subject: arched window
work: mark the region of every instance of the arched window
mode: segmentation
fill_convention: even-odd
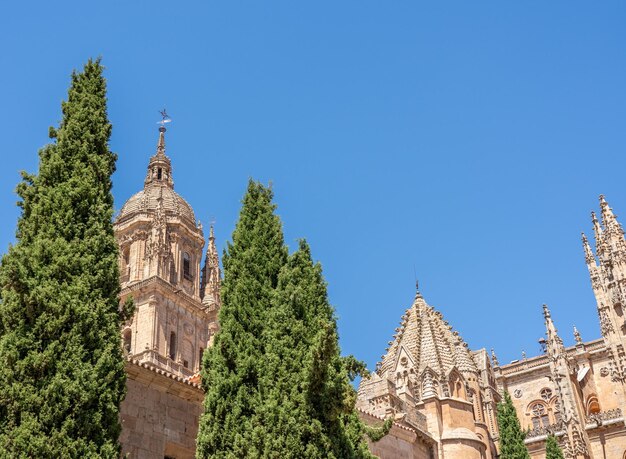
[[[539,402],[536,402],[531,405],[530,409],[533,428],[545,427],[549,425],[549,419],[547,410],[544,404]]]
[[[162,168],[158,168],[157,171],[157,179],[160,180],[162,179]]]
[[[183,275],[185,279],[190,280],[192,279],[191,270],[191,261],[190,256],[187,252],[183,252]]]
[[[544,388],[540,391],[540,395],[543,400],[547,401],[551,399],[552,397],[552,390],[548,388]]]
[[[131,351],[132,337],[132,331],[130,330],[126,330],[123,335],[123,348],[125,353],[130,353]]]
[[[592,395],[588,398],[586,406],[587,415],[597,414],[601,411],[599,403],[597,397],[594,395]]]
[[[169,355],[170,359],[175,360],[176,360],[176,334],[175,332],[171,332],[170,336],[169,351]]]
[[[201,347],[199,348],[199,352],[198,369],[200,370],[202,367],[202,361],[204,350],[205,349]]]

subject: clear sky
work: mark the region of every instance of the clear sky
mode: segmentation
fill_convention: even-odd
[[[600,337],[594,301],[581,249],[580,231],[591,232],[589,212],[598,208],[598,194],[603,193],[626,225],[625,145],[626,135],[626,3],[614,1],[515,1],[403,2],[359,1],[173,2],[135,0],[100,2],[5,2],[0,17],[0,101],[0,253],[12,242],[18,213],[14,191],[19,170],[37,171],[37,150],[47,142],[48,126],[58,123],[71,72],[92,56],[102,56],[109,85],[109,114],[114,127],[110,147],[120,155],[113,185],[117,209],[142,186],[146,165],[156,146],[158,110],[165,106],[173,119],[167,131],[167,151],[173,162],[175,189],[186,198],[206,227],[213,217],[220,248],[230,238],[248,177],[272,183],[288,243],[295,248],[297,238],[306,237],[324,268],[332,302],[337,310],[343,352],[355,354],[373,368],[414,296],[414,271],[427,301],[439,309],[473,349],[494,347],[502,362],[539,352],[537,340],[544,332],[541,304],[546,302],[567,345],[573,342],[572,325],[576,323],[585,340]]]

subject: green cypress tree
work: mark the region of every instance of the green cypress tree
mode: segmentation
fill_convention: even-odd
[[[364,434],[380,435],[390,428],[391,422],[385,423],[385,429],[365,429],[354,409],[356,393],[349,380],[364,369],[354,358],[342,359],[339,354],[336,325],[333,309],[328,303],[325,284],[319,265],[312,262],[308,246],[302,242],[299,250],[290,257],[284,244],[280,220],[274,213],[271,190],[250,180],[233,238],[223,256],[224,274],[220,315],[220,331],[215,338],[214,345],[205,352],[202,374],[202,384],[205,391],[204,412],[201,418],[197,444],[197,457],[240,458],[352,458],[371,457],[364,439]]]
[[[354,358],[342,359],[340,355],[336,322],[333,309],[328,301],[326,287],[320,264],[312,261],[310,249],[306,242],[301,241],[298,250],[291,256],[287,264],[281,271],[274,301],[275,305],[268,317],[268,323],[264,339],[266,343],[265,367],[269,370],[261,376],[261,389],[264,396],[261,417],[266,430],[267,439],[263,456],[281,458],[372,458],[364,438],[366,430],[355,411],[356,392],[350,383],[349,368],[354,368]]]
[[[264,400],[259,390],[259,380],[265,369],[262,364],[265,347],[262,336],[280,272],[287,260],[288,253],[284,242],[281,223],[278,217],[274,214],[275,206],[272,202],[273,192],[259,183],[250,180],[243,200],[238,222],[232,236],[232,243],[228,243],[223,257],[224,277],[222,288],[222,304],[219,317],[220,331],[215,338],[214,345],[203,354],[202,385],[205,391],[204,412],[201,417],[197,442],[197,457],[228,457],[232,458],[261,457],[266,438],[264,434],[266,427],[259,422],[258,411]]]
[[[546,459],[564,459],[562,451],[555,436],[551,434],[548,437],[546,441]]]
[[[505,391],[504,395],[504,399],[497,407],[497,420],[499,431],[499,436],[500,458],[505,459],[530,459],[528,451],[524,443],[525,435],[520,426],[519,420],[517,416],[516,411],[509,393]]]
[[[90,60],[81,73],[73,72],[67,101],[62,104],[63,117],[58,130],[50,128],[50,137],[57,141],[41,149],[38,175],[23,174],[23,180],[17,187],[21,212],[16,233],[17,241],[3,258],[0,269],[0,456],[53,458],[66,457],[119,457],[119,406],[125,392],[125,374],[119,334],[121,319],[118,309],[119,280],[117,247],[112,226],[113,205],[111,176],[115,169],[116,156],[108,148],[111,127],[106,114],[106,84],[99,60]]]

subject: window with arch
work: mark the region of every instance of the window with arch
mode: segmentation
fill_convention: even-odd
[[[531,404],[530,411],[533,428],[545,427],[549,425],[549,420],[548,413],[546,407],[543,403],[538,402]]]
[[[183,252],[183,277],[188,280],[192,280],[191,269],[191,259],[189,253],[185,252]]]
[[[176,334],[175,332],[171,332],[170,336],[169,349],[169,358],[173,360],[176,360]]]
[[[458,375],[454,375],[451,379],[450,384],[450,391],[452,397],[465,399],[466,398],[465,394],[464,385],[461,379]]]
[[[588,398],[586,406],[587,415],[589,416],[590,415],[599,413],[601,410],[597,396],[593,395],[592,395]]]

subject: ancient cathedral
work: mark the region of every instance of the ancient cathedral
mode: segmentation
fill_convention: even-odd
[[[626,430],[623,413],[626,408],[626,243],[624,232],[605,199],[600,197],[600,221],[592,213],[595,253],[583,234],[584,255],[596,300],[602,338],[585,342],[575,329],[576,345],[565,348],[548,307],[544,305],[545,335],[542,354],[501,365],[493,351],[472,350],[435,308],[428,304],[418,290],[374,372],[359,384],[357,408],[366,423],[377,424],[390,417],[395,420],[389,434],[370,446],[372,452],[382,458],[431,459],[489,459],[498,457],[498,429],[495,409],[505,390],[511,394],[522,428],[528,431],[525,442],[532,459],[545,458],[545,440],[550,432],[557,437],[566,458],[589,459],[626,459]],[[127,395],[121,407],[123,453],[133,458],[193,458],[203,395],[199,382],[200,358],[219,328],[220,288],[221,275],[213,231],[211,227],[203,266],[204,233],[190,205],[174,191],[171,161],[165,153],[165,128],[161,126],[156,152],[150,159],[143,189],[126,201],[113,225],[120,250],[121,302],[132,296],[136,313],[122,330],[122,341],[127,357]]]

